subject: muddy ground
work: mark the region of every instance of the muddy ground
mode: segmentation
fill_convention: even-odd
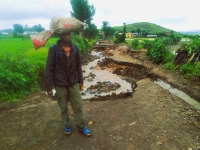
[[[99,63],[94,69],[106,69],[120,76],[132,84],[133,93],[126,92],[116,96],[114,91],[112,95],[90,99],[84,99],[84,111],[86,120],[90,129],[93,133],[93,137],[85,137],[77,131],[73,117],[73,113],[69,104],[73,129],[72,135],[68,136],[63,134],[64,126],[60,117],[60,111],[57,102],[48,98],[43,90],[34,93],[16,103],[1,103],[0,108],[0,150],[195,150],[200,149],[200,111],[191,106],[183,100],[153,82],[158,78],[183,91],[195,99],[200,101],[200,94],[199,89],[200,85],[200,81],[190,81],[175,73],[165,70],[162,65],[152,64],[149,60],[144,51],[136,52],[129,52],[121,46],[112,51],[107,50],[103,54],[107,56],[104,62]],[[83,62],[86,64],[94,59],[88,52],[88,57],[84,56]]]

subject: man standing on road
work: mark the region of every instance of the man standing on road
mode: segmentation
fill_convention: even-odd
[[[77,127],[80,132],[86,136],[91,136],[92,134],[90,130],[86,127],[86,123],[84,118],[83,109],[83,103],[80,91],[83,87],[83,78],[79,51],[77,46],[71,42],[70,37],[70,32],[67,32],[59,34],[60,39],[57,42],[57,43],[49,48],[48,56],[46,62],[46,84],[45,86],[48,96],[52,98],[53,96],[52,89],[55,88],[59,107],[60,107],[61,113],[61,117],[66,127],[64,131],[65,134],[70,135],[72,132],[71,122],[69,117],[68,110],[68,102],[70,102],[72,109],[74,113],[74,117]]]

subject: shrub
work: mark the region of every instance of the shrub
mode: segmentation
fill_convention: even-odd
[[[163,62],[165,57],[169,52],[166,47],[166,45],[165,45],[163,40],[161,39],[157,40],[153,43],[153,44],[151,49],[147,51],[150,51],[146,53],[149,55],[150,55],[150,58],[151,56],[153,62],[155,63],[159,63]]]
[[[21,98],[25,96],[31,92],[37,89],[38,89],[38,85],[37,81],[38,77],[38,74],[34,65],[30,64],[29,60],[22,55],[12,55],[10,54],[0,60],[3,62],[7,62],[2,64],[0,68],[2,70],[3,70],[0,74],[0,81],[1,79],[0,90],[1,100],[4,100],[15,101],[19,98]]]
[[[196,63],[191,64],[193,63],[182,64],[184,65],[180,66],[179,71],[180,73],[184,75],[184,76],[188,78],[193,79],[200,77],[200,63],[198,62],[194,62]]]
[[[114,41],[115,44],[124,43],[125,43],[125,34],[123,33],[124,34],[120,34],[116,33],[115,35],[116,39]]]
[[[164,64],[164,68],[169,69],[167,70],[173,71],[175,68],[176,67],[172,61],[170,62],[166,62],[168,63]]]
[[[169,62],[174,61],[175,55],[169,51],[168,51],[164,57],[163,62],[164,63],[165,63]]]
[[[137,48],[139,45],[139,40],[138,39],[134,39],[131,43],[131,48],[136,49],[137,49]]]
[[[80,36],[74,33],[71,34],[71,39],[73,43],[75,43],[78,47],[81,53],[82,54],[89,50],[90,47],[95,43],[96,43],[97,40],[95,39],[96,40],[91,40],[90,43],[88,39]]]
[[[154,41],[148,40],[143,40],[143,43],[142,44],[144,49],[151,49]]]

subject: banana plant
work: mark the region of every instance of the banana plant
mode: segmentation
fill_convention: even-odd
[[[200,56],[200,40],[198,36],[195,36],[193,39],[193,41],[189,47],[188,46],[188,50],[189,54],[191,54],[190,58],[188,59],[188,63],[190,63],[192,61],[198,61]]]

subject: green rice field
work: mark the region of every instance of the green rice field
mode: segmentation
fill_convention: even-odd
[[[140,41],[138,42],[141,42],[145,40],[149,40],[152,41],[156,39],[154,38],[126,38],[125,41],[129,44],[131,44],[132,41],[136,39]]]
[[[31,40],[30,38],[19,38],[5,37],[1,37],[0,35],[0,56],[3,56],[9,53],[11,53],[15,55],[15,54],[19,53],[24,54],[32,52],[38,54],[44,52],[46,52],[48,50],[49,46],[50,46],[57,41],[57,38],[50,38],[46,44],[45,45],[45,46],[37,50],[35,50]]]

